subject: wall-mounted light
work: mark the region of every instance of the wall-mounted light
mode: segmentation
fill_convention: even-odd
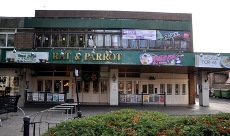
[[[80,48],[77,54],[80,58],[81,55],[81,51]]]
[[[13,53],[16,53],[17,51],[15,47],[13,50]]]
[[[95,52],[95,49],[93,49],[92,53],[94,56]]]
[[[109,54],[112,54],[111,48],[109,51]]]
[[[199,54],[200,57],[204,57],[203,56],[202,52],[201,54]]]
[[[62,50],[61,50],[60,54],[61,58],[63,58],[65,53],[65,49],[64,49]]]
[[[206,77],[204,81],[207,82],[209,79],[209,73],[206,73]]]
[[[180,57],[184,57],[183,51],[180,51],[179,54]]]
[[[115,72],[112,77],[112,80],[115,81],[116,79]]]
[[[220,53],[219,54],[218,52],[217,57],[220,57]]]
[[[32,57],[36,57],[36,55],[33,50],[32,48],[31,52],[32,50],[31,55]]]
[[[143,50],[144,54],[143,55],[145,58],[147,55],[146,50]]]

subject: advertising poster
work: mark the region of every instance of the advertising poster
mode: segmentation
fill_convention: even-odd
[[[27,93],[27,101],[33,101],[33,97],[32,93]]]
[[[53,94],[53,99],[54,103],[56,101],[58,101],[59,94]]]
[[[39,101],[44,101],[44,93],[40,93],[38,94],[39,96]]]
[[[38,93],[33,93],[33,101],[38,101]]]
[[[149,95],[149,102],[154,102],[154,96],[153,95]]]
[[[143,95],[143,99],[145,100],[142,101],[146,102],[149,102],[149,95]]]
[[[122,29],[122,39],[145,39],[152,40],[156,40],[156,30],[148,30],[132,29]]]
[[[141,95],[137,95],[137,102],[142,102],[142,96]]]
[[[159,55],[147,53],[142,53],[144,54],[140,54],[140,63],[143,65],[182,65],[182,56],[177,54],[169,54]]]
[[[64,94],[59,94],[59,100],[60,102],[64,102]]]
[[[137,102],[137,99],[136,95],[131,95],[130,102]]]
[[[52,97],[53,97],[52,93],[47,93],[47,101],[51,102],[52,101]]]
[[[120,102],[126,102],[126,95],[120,95]]]

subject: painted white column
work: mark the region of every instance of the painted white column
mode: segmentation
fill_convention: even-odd
[[[209,85],[208,76],[206,71],[202,71],[200,77],[201,75],[201,84],[200,88],[201,86],[199,93],[199,105],[202,106],[209,106]]]
[[[118,105],[118,99],[119,101],[118,94],[118,69],[110,69],[110,76],[109,80],[110,84],[110,105]]]

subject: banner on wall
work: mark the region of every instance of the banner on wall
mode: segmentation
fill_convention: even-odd
[[[203,67],[218,68],[230,68],[230,56],[225,56],[209,55],[196,55],[195,57],[195,61],[196,67]]]
[[[157,40],[179,40],[186,41],[190,41],[190,32],[184,31],[169,31],[157,30]]]
[[[14,53],[12,52],[14,51],[7,51],[6,54],[6,62],[10,62],[25,63],[43,63],[47,62],[49,57],[49,53],[47,52],[22,52],[18,51]]]
[[[152,40],[156,40],[156,30],[146,30],[130,29],[122,29],[122,39],[143,39]]]
[[[155,55],[157,54],[142,53],[144,54],[140,54],[140,63],[143,65],[182,65],[182,57],[181,55],[173,54]]]

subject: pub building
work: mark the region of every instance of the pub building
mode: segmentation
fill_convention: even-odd
[[[0,78],[0,95],[14,95],[21,94],[22,96],[19,101],[19,106],[23,106],[28,103],[43,103],[48,104],[59,103],[63,103],[69,100],[77,101],[77,91],[79,95],[79,102],[82,104],[93,105],[97,104],[104,105],[137,104],[148,104],[157,105],[161,104],[170,105],[182,105],[195,104],[196,91],[204,89],[200,101],[204,106],[208,106],[208,98],[206,98],[207,83],[202,80],[206,78],[207,71],[211,71],[224,70],[224,68],[217,68],[199,67],[195,61],[200,55],[193,52],[192,14],[176,13],[136,12],[126,11],[97,11],[65,10],[35,10],[35,17],[25,17],[21,18],[3,17],[0,18]]]

